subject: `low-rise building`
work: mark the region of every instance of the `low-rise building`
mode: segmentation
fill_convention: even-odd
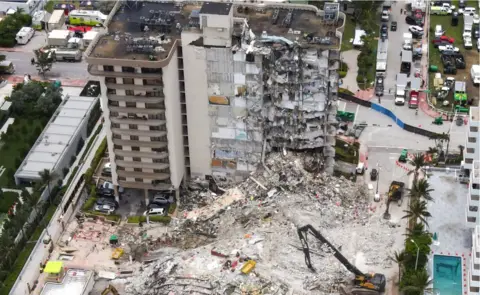
[[[61,175],[64,168],[69,167],[72,158],[76,153],[79,142],[86,139],[87,135],[87,126],[91,112],[97,102],[98,98],[75,96],[67,96],[54,114],[42,133],[39,137],[18,169],[15,174],[15,181],[17,184],[34,182],[40,180],[39,172],[46,170],[54,172],[58,175]]]

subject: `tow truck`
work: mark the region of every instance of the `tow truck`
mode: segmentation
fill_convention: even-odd
[[[373,295],[377,295],[385,291],[386,281],[385,275],[378,273],[364,273],[352,264],[322,235],[311,225],[309,224],[298,228],[297,230],[303,249],[305,257],[305,262],[307,266],[311,271],[315,272],[315,269],[311,263],[310,254],[307,237],[308,233],[309,233],[318,240],[329,248],[333,254],[335,258],[345,266],[348,271],[352,272],[355,276],[354,282],[354,287],[351,291],[351,294],[356,295],[365,295],[369,294]]]

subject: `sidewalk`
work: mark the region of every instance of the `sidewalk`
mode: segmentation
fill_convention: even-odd
[[[81,87],[85,85],[88,81],[87,79],[77,79],[61,78],[63,79],[58,79],[59,80],[61,81],[63,87],[64,86],[77,87]],[[11,83],[13,84],[22,83],[24,79],[24,76],[16,75],[11,75],[13,76],[9,76],[7,80]],[[45,81],[55,81],[56,79],[49,80],[45,80],[39,76],[32,76],[32,80]]]

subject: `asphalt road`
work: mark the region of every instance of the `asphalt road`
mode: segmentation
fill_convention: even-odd
[[[85,79],[83,80],[91,79],[91,77],[87,71],[87,63],[84,61],[80,62],[73,63],[65,62],[57,62],[53,64],[51,71],[47,73],[46,78],[49,79],[60,79],[64,78],[73,79]],[[22,76],[26,74],[29,74],[37,77],[38,73],[35,66],[31,65],[31,58],[35,55],[30,52],[6,52],[7,59],[13,62],[16,70],[14,75],[18,75]]]

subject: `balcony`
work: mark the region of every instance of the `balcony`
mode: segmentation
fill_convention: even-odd
[[[116,164],[121,167],[130,168],[137,168],[156,169],[160,169],[160,170],[169,168],[169,164],[165,163],[153,163],[139,162],[133,161],[115,160]],[[123,170],[117,170],[117,172],[118,172]],[[140,172],[142,173],[146,173],[146,172]],[[157,174],[159,173],[155,173],[153,174]],[[149,173],[147,173],[147,174],[151,174]]]
[[[165,183],[154,184],[150,183],[138,182],[118,181],[119,185],[126,188],[145,189],[164,190],[168,190],[175,189],[171,184]]]
[[[118,77],[133,78],[138,78],[153,79],[157,78],[162,77],[162,73],[152,73],[130,72],[122,72],[108,71],[104,71],[98,70],[98,65],[89,65],[88,67],[88,71],[91,75],[96,76]]]
[[[107,83],[106,82],[106,87],[110,89],[132,90],[145,91],[158,91],[163,90],[163,86],[161,85],[145,85],[127,84]]]
[[[159,109],[142,108],[126,107],[119,107],[109,106],[110,112],[126,113],[141,114],[164,114],[165,112],[165,110]]]
[[[109,100],[121,102],[130,102],[151,103],[160,103],[164,102],[164,98],[162,97],[156,97],[136,96],[127,95],[125,96],[109,94],[108,97]]]
[[[155,159],[164,159],[168,157],[168,153],[166,152],[147,152],[131,151],[115,149],[114,154],[119,156],[126,157],[137,157]]]
[[[112,133],[116,134],[123,135],[146,137],[162,137],[167,135],[167,131],[146,131],[134,129],[111,128]]]
[[[165,120],[145,119],[137,119],[125,117],[121,117],[111,117],[110,119],[112,123],[125,124],[133,124],[147,126],[163,126],[167,123],[166,122]]]
[[[168,142],[156,141],[147,141],[131,140],[113,139],[113,143],[122,146],[136,146],[141,147],[160,148],[165,148],[168,146]]]
[[[125,171],[121,170],[117,170],[117,172],[118,176],[122,177],[139,178],[145,179],[158,180],[160,181],[170,179],[170,174],[164,173],[157,173],[137,172]]]

